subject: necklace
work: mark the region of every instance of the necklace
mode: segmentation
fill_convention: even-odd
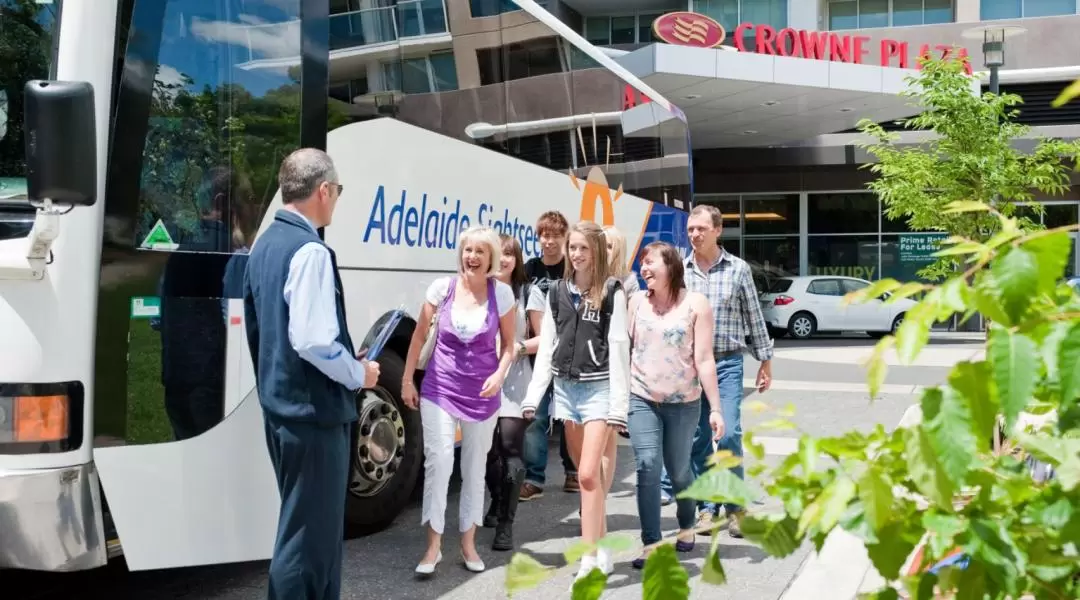
[[[655,293],[650,292],[649,296],[650,304],[657,315],[662,316],[670,311],[675,306],[675,299],[670,297],[669,294],[662,302]]]

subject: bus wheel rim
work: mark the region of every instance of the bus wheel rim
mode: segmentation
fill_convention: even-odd
[[[405,440],[405,426],[402,415],[386,391],[381,388],[365,391],[357,424],[358,433],[353,451],[354,459],[349,488],[350,493],[359,497],[372,497],[382,491],[393,477],[404,458]]]

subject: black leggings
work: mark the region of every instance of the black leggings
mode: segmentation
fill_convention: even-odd
[[[525,433],[528,425],[525,419],[514,417],[500,417],[494,432],[494,437],[487,461],[489,472],[496,470],[501,471],[504,465],[508,473],[512,474],[516,471],[525,467],[523,459]]]

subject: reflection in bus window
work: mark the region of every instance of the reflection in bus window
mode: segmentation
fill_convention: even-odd
[[[207,431],[225,418],[245,391],[227,388],[230,299],[241,299],[245,261],[262,217],[277,190],[276,175],[282,158],[300,145],[300,70],[289,61],[300,49],[299,0],[239,3],[234,0],[134,0],[115,115],[115,137],[111,158],[107,215],[121,224],[122,239],[106,237],[106,270],[124,269],[124,284],[113,290],[103,284],[99,346],[126,346],[127,365],[98,364],[96,418],[98,429],[133,444],[189,439]],[[157,307],[156,315],[139,315],[127,310],[136,297]],[[269,68],[249,68],[264,61],[281,63]],[[109,372],[123,369],[126,377],[110,377]],[[113,321],[126,317],[118,328]]]
[[[32,227],[35,211],[26,204],[26,168],[23,123],[23,88],[26,82],[35,79],[48,79],[54,71],[54,51],[55,35],[58,31],[57,21],[61,2],[39,3],[0,0],[0,241],[27,237]]]

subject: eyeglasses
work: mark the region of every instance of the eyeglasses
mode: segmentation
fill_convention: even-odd
[[[329,186],[338,188],[337,189],[338,194],[340,197],[340,195],[343,191],[344,187],[342,184],[331,182],[326,182]]]

